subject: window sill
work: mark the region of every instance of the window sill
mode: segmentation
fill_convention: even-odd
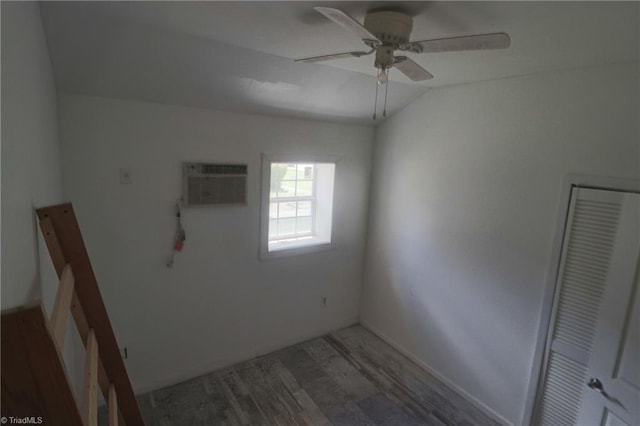
[[[260,259],[269,259],[293,256],[329,250],[333,249],[334,245],[333,243],[316,239],[311,239],[302,243],[298,241],[282,242],[270,245],[268,249],[261,249],[260,254]]]

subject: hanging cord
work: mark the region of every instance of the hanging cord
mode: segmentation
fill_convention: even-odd
[[[385,84],[384,107],[383,105],[383,118],[386,117],[387,96],[388,92],[388,87],[390,83],[389,75],[390,73],[390,67],[387,72],[387,81]]]
[[[175,252],[178,252],[182,250],[184,246],[184,242],[186,239],[186,234],[182,226],[181,221],[181,215],[179,203],[176,206],[176,230],[175,235],[174,244],[172,248],[171,254],[166,264],[168,268],[173,268]]]
[[[376,78],[376,87],[374,104],[373,119],[374,120],[376,120],[377,116],[376,114],[377,108],[378,91],[378,87],[380,84],[378,80],[378,78]]]

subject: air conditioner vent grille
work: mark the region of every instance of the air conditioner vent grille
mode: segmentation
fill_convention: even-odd
[[[247,165],[230,165],[208,164],[202,164],[200,173],[207,174],[230,175],[234,174],[245,175],[247,174]]]
[[[247,200],[247,165],[233,164],[216,164],[194,163],[185,163],[183,170],[183,201],[185,205],[236,204],[246,204]]]

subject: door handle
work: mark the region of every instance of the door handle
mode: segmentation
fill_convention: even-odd
[[[602,382],[597,378],[591,378],[587,384],[589,388],[598,392],[602,394],[605,398],[609,398],[608,394],[604,389]]]
[[[611,402],[621,407],[626,410],[625,406],[620,400],[609,394],[605,391],[602,382],[597,378],[592,378],[587,382],[587,386],[591,389],[600,393],[604,397]]]

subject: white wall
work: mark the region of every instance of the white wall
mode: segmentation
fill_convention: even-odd
[[[85,240],[119,343],[128,348],[127,366],[135,391],[140,392],[169,384],[357,322],[359,313],[373,129],[362,127],[230,113],[157,104],[70,95],[60,95],[59,106],[65,189],[74,205]],[[262,152],[314,153],[341,157],[336,170],[336,192],[334,232],[336,250],[259,262],[260,182]],[[177,255],[173,269],[165,267],[175,231],[174,205],[181,194],[181,163],[185,161],[248,163],[248,206],[191,207],[182,211],[187,240],[183,252]],[[119,184],[118,168],[131,168],[132,184]],[[326,295],[327,307],[321,304]]]
[[[627,178],[639,178],[639,71],[637,65],[618,65],[585,70],[551,73],[434,89],[378,128],[374,152],[370,223],[361,320],[473,398],[515,424],[521,423],[538,328],[563,175],[574,173]]]
[[[2,92],[1,107],[2,165],[2,216],[1,303],[2,309],[14,307],[39,298],[43,299],[47,308],[51,307],[57,285],[57,279],[47,251],[42,241],[37,225],[34,208],[60,203],[63,199],[57,117],[56,90],[38,5],[34,2],[1,2],[2,44],[1,76]]]
[[[1,2],[1,44],[1,76],[2,91],[1,102],[1,151],[2,200],[1,215],[1,305],[3,310],[8,309],[38,300],[42,301],[46,311],[51,311],[58,286],[58,280],[47,249],[37,224],[35,209],[64,202],[62,179],[55,84],[38,4],[34,2]],[[76,354],[84,350],[76,331],[69,331],[66,336],[64,354],[68,373],[74,384],[78,382]],[[76,330],[69,320],[69,330]]]

